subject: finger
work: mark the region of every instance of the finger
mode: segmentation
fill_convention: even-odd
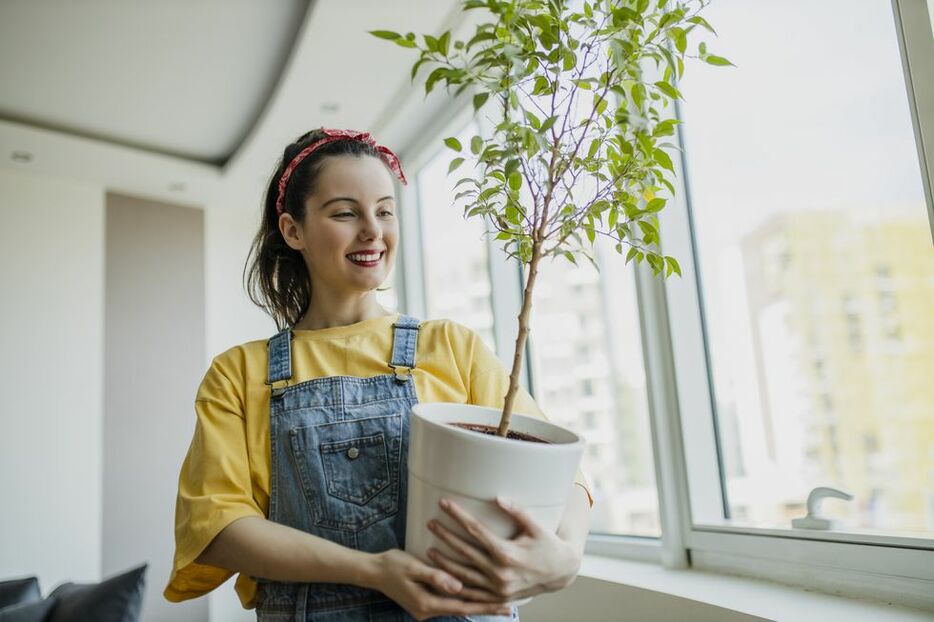
[[[419,560],[414,570],[410,575],[411,579],[425,584],[434,588],[442,593],[458,594],[463,586],[461,581],[444,570],[430,567]]]
[[[497,505],[517,523],[521,530],[533,537],[538,537],[544,531],[541,525],[534,520],[531,516],[511,500],[498,496],[496,499]]]
[[[436,549],[429,549],[428,554],[429,558],[439,567],[458,579],[464,584],[484,588],[492,588],[492,583],[484,574],[471,567],[451,559]]]
[[[489,553],[500,552],[504,541],[495,535],[471,515],[454,502],[446,499],[441,499],[439,504],[445,511],[458,521],[468,534],[475,538]]]
[[[493,568],[491,561],[487,553],[462,538],[437,521],[431,520],[428,524],[429,529],[440,539],[463,558],[471,565],[478,568],[486,574],[490,574]]]
[[[502,597],[487,590],[470,587],[464,587],[458,595],[458,597],[467,600],[479,602],[504,604],[506,602]],[[509,600],[516,600],[515,596],[510,598]]]

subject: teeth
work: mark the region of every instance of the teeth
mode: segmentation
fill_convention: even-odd
[[[381,253],[376,254],[353,254],[347,256],[352,260],[356,261],[369,262],[379,260]]]

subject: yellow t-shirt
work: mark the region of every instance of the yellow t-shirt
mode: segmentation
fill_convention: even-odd
[[[236,346],[215,357],[198,390],[195,403],[197,419],[192,441],[180,472],[175,519],[176,548],[172,573],[163,596],[174,603],[204,595],[226,581],[234,572],[194,562],[218,533],[233,521],[246,516],[268,517],[270,487],[269,388],[266,384],[268,356],[266,340],[259,340]],[[419,403],[452,402],[502,408],[508,384],[508,372],[475,332],[451,320],[422,321],[418,337],[416,367],[412,372]],[[292,345],[292,382],[332,376],[370,377],[388,373],[387,364],[392,351],[393,324],[400,314],[392,314],[345,326],[315,330],[295,330]],[[236,581],[236,590],[245,608],[253,608],[257,583],[242,573]],[[520,389],[514,408],[514,412],[545,418],[529,394]],[[576,481],[584,487],[593,504],[583,475],[579,470]]]

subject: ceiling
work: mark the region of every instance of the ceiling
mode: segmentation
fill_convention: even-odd
[[[371,36],[365,31],[378,29],[435,33],[459,23],[458,0],[266,0],[169,0],[160,2],[5,0],[0,4],[0,168],[83,180],[123,192],[193,204],[215,203],[220,195],[258,194],[286,143],[314,126],[349,127],[400,136],[399,115],[424,119],[418,112],[431,103],[410,85],[409,71],[417,53]]]

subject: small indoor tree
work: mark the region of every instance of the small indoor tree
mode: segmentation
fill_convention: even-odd
[[[372,35],[420,51],[411,73],[413,81],[421,68],[430,69],[424,84],[426,94],[441,83],[456,94],[471,88],[475,113],[492,108],[496,113],[491,137],[475,136],[466,146],[453,136],[443,140],[456,154],[449,165],[449,174],[470,159],[479,173],[458,180],[456,200],[466,200],[465,217],[485,217],[509,256],[524,263],[526,276],[510,381],[497,434],[506,437],[519,384],[522,357],[529,330],[534,287],[542,258],[560,256],[576,264],[581,255],[599,269],[591,251],[598,236],[610,237],[618,253],[626,253],[626,261],[647,262],[656,276],[681,275],[677,260],[661,253],[658,214],[674,194],[672,152],[678,148],[665,140],[676,133],[674,102],[682,97],[676,85],[683,74],[689,39],[698,30],[716,33],[700,14],[711,0],[597,0],[593,2],[571,2],[564,0],[465,0],[462,11],[486,10],[492,19],[478,25],[469,41],[452,40],[451,30],[436,36],[373,30]],[[727,59],[708,53],[705,42],[698,42],[695,58],[713,65],[731,65]]]

